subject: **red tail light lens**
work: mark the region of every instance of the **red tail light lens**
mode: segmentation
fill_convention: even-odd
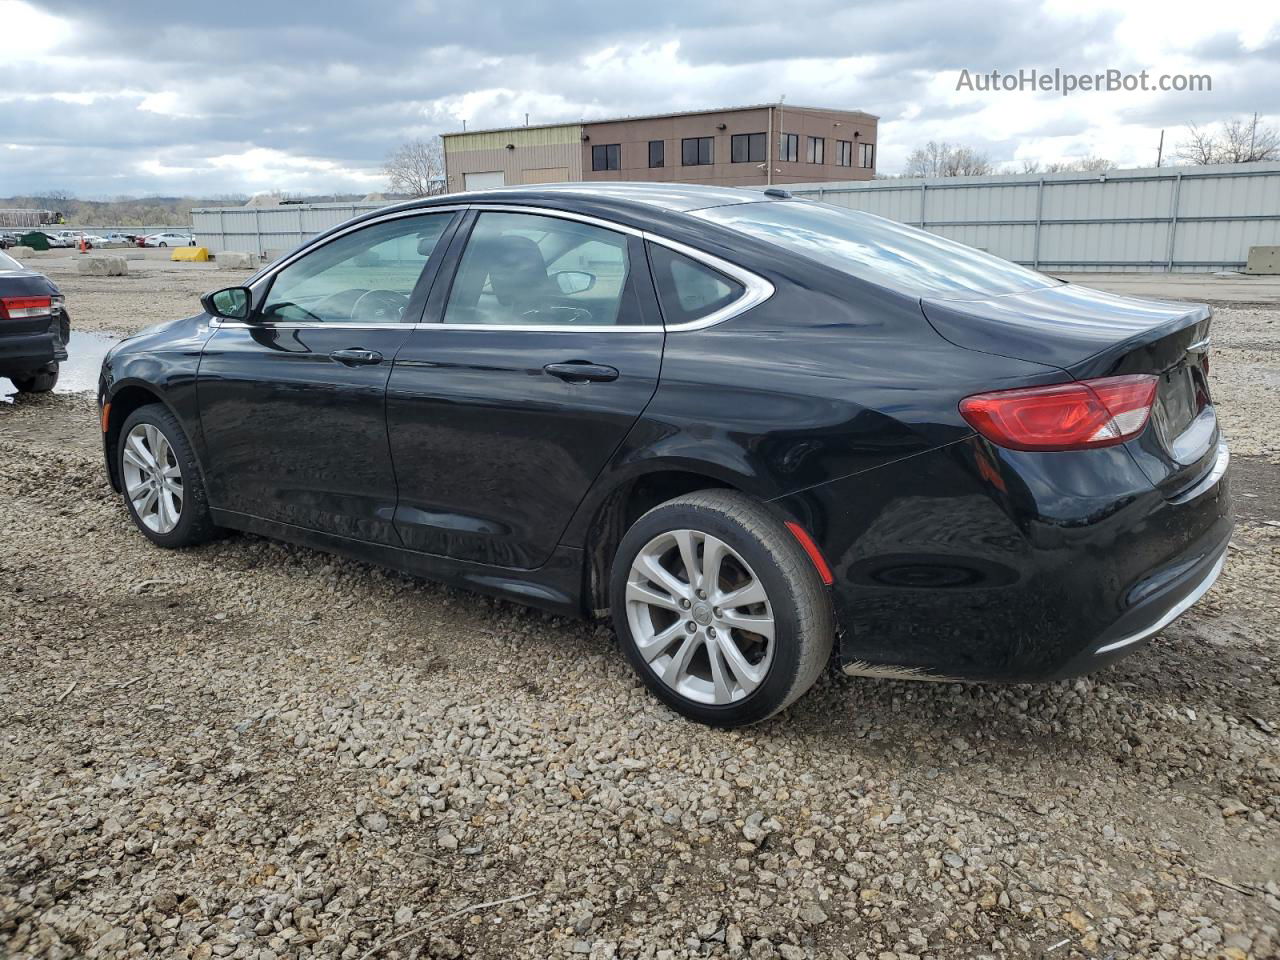
[[[52,311],[52,299],[48,296],[43,297],[0,297],[0,319],[24,319],[49,315]]]
[[[1155,375],[1126,375],[1048,386],[998,391],[971,396],[961,401],[960,411],[965,420],[984,437],[996,444],[1009,449],[1035,451],[1061,451],[1093,448],[1119,444],[1137,435],[1146,425],[1155,396],[1158,379]]]

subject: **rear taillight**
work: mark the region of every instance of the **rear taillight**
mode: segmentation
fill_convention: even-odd
[[[50,315],[52,308],[52,297],[0,297],[0,319],[25,319]]]
[[[965,420],[983,436],[997,445],[1011,449],[1034,451],[1067,451],[1114,445],[1136,436],[1146,425],[1155,396],[1158,379],[1155,375],[1125,375],[1048,386],[998,391],[971,396],[961,401],[960,411]]]

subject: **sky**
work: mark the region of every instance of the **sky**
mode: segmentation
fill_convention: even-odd
[[[171,0],[0,0],[6,54],[0,60],[0,196],[63,190],[85,199],[148,195],[215,196],[265,191],[369,193],[386,189],[382,161],[405,140],[468,128],[558,122],[769,102],[864,110],[880,117],[877,166],[882,174],[900,172],[912,148],[939,139],[984,150],[998,165],[1102,156],[1121,166],[1153,166],[1161,128],[1166,129],[1166,151],[1184,137],[1186,126],[1257,113],[1280,127],[1280,3],[1162,0],[989,0],[980,4],[902,0],[871,3],[812,0],[646,0],[642,3],[436,0],[176,3]],[[1056,92],[956,90],[963,69],[973,75],[1058,70],[1071,73],[1209,74],[1211,91]]]

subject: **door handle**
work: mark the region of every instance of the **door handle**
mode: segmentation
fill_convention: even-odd
[[[562,363],[553,363],[543,366],[543,371],[550,375],[571,383],[610,382],[618,378],[619,372],[615,367],[576,360]]]
[[[380,352],[359,348],[348,348],[334,351],[329,354],[331,359],[349,366],[366,365],[374,365],[382,362],[383,356]]]

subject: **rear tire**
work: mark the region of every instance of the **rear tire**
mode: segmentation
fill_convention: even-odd
[[[163,405],[157,403],[142,406],[129,415],[120,429],[116,449],[116,462],[125,504],[136,527],[156,545],[166,548],[193,546],[215,538],[220,532],[211,519],[205,490],[197,461],[184,431],[174,415]]]
[[[736,491],[708,490],[674,498],[643,515],[623,537],[613,563],[610,593],[614,625],[627,657],[650,691],[683,716],[716,727],[734,727],[761,721],[790,705],[813,685],[830,657],[835,624],[829,596],[806,554],[781,521],[758,502]]]
[[[20,393],[46,393],[51,391],[57,383],[59,372],[59,365],[56,361],[25,376],[17,376],[9,378]]]

